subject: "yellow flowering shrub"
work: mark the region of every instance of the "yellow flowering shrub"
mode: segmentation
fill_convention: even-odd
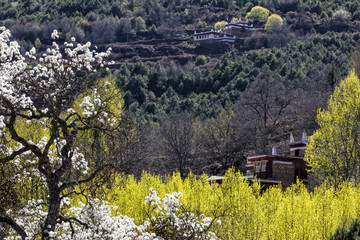
[[[152,216],[144,203],[145,197],[150,193],[150,189],[154,189],[160,198],[164,198],[167,193],[178,192],[184,193],[180,200],[185,210],[199,215],[203,214],[213,218],[213,221],[221,224],[212,224],[212,231],[222,239],[328,239],[340,227],[350,225],[353,220],[360,217],[360,187],[353,186],[349,183],[344,183],[336,189],[326,184],[316,188],[314,192],[309,192],[300,181],[284,191],[280,186],[271,187],[262,193],[259,183],[251,184],[240,175],[242,174],[229,169],[221,185],[207,181],[208,176],[197,177],[191,174],[185,180],[181,179],[180,174],[163,177],[144,172],[141,179],[137,180],[132,176],[116,178],[115,185],[107,194],[106,199],[110,203],[118,207],[117,211],[122,214],[134,218],[137,224]]]

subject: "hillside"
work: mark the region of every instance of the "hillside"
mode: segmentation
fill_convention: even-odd
[[[110,45],[116,53],[112,56],[117,63],[139,61],[148,62],[155,62],[162,58],[178,61],[182,65],[186,64],[186,59],[195,60],[196,56],[202,54],[217,59],[228,50],[234,50],[240,53],[246,50],[273,47],[283,47],[284,45],[274,44],[274,37],[262,34],[238,40],[234,47],[217,46],[210,49],[202,49],[191,41],[194,30],[199,31],[212,29],[215,23],[221,21],[229,21],[233,18],[244,16],[249,13],[253,6],[259,5],[269,9],[271,14],[279,14],[284,20],[284,26],[280,35],[288,41],[316,33],[324,34],[329,31],[341,32],[348,31],[358,31],[359,10],[360,2],[356,0],[339,3],[335,1],[307,1],[291,0],[245,1],[241,0],[233,1],[195,0],[150,0],[144,1],[128,0],[124,1],[116,0],[99,0],[87,1],[83,0],[69,1],[60,1],[56,0],[46,1],[34,0],[18,1],[14,0],[6,1],[2,0],[0,4],[0,22],[10,29],[15,39],[21,42],[24,49],[28,51],[31,47],[50,44],[48,37],[54,28],[61,32],[60,41],[70,41],[70,37],[74,36],[78,41],[83,43],[89,41],[99,46]]]
[[[105,0],[45,1],[30,0],[26,1],[0,1],[0,22],[11,30],[14,39],[18,40],[25,51],[35,47],[42,51],[51,43],[47,38],[55,28],[61,32],[59,42],[70,41],[71,36],[75,37],[77,42],[83,43],[90,41],[101,50],[111,47],[113,52],[110,58],[116,62],[111,68],[111,73],[122,91],[126,109],[141,123],[161,123],[163,119],[174,114],[189,114],[202,120],[216,118],[225,112],[241,115],[249,104],[249,96],[259,94],[256,84],[261,85],[264,79],[273,81],[299,104],[291,110],[295,117],[286,117],[275,124],[276,128],[281,127],[269,139],[267,147],[274,142],[278,144],[289,131],[316,130],[315,115],[318,107],[324,107],[328,97],[341,79],[355,66],[351,58],[360,42],[359,8],[360,1],[327,1],[273,0],[264,1],[166,0],[129,1]],[[246,16],[257,4],[268,10],[269,14],[278,14],[284,23],[279,27],[264,31],[265,21],[250,20],[261,30],[239,38],[233,44],[225,43],[205,47],[193,41],[193,33],[212,29],[216,23]],[[265,123],[253,121],[254,116],[241,126],[263,124],[266,130],[269,126]],[[299,122],[296,118],[300,117],[304,119]],[[240,117],[247,120],[248,115]],[[278,96],[275,90],[273,96]],[[256,151],[251,147],[249,151]]]
[[[344,239],[359,235],[360,211],[360,0],[39,0],[0,0],[0,239],[200,239]]]
[[[177,62],[181,65],[185,65],[189,60],[195,61],[196,57],[201,54],[205,54],[214,58],[219,58],[222,54],[231,49],[231,46],[227,45],[212,49],[204,48],[193,42],[191,34],[187,37],[181,37],[146,40],[141,40],[122,43],[120,42],[107,44],[103,47],[112,47],[112,59],[119,64],[126,62],[135,62],[139,61],[152,63],[163,60],[164,61],[173,61]],[[115,65],[115,67],[119,67],[121,65]]]

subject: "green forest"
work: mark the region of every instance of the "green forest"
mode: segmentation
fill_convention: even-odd
[[[233,52],[226,53],[212,66],[200,68],[193,64],[181,66],[171,61],[166,67],[158,63],[150,67],[140,62],[135,63],[123,64],[117,73],[116,78],[119,86],[124,92],[125,105],[132,111],[138,113],[141,117],[156,121],[158,116],[176,112],[188,111],[201,118],[216,117],[223,109],[230,110],[248,85],[265,72],[270,76],[286,86],[291,86],[299,89],[303,88],[303,82],[310,80],[320,73],[325,76],[333,73],[333,79],[328,79],[330,88],[339,79],[343,78],[351,68],[350,56],[359,43],[360,37],[359,33],[344,33],[338,34],[331,32],[323,35],[315,34],[305,41],[292,40],[284,49],[262,49],[245,52],[239,57]]]
[[[73,36],[80,42],[90,41],[96,44],[104,44],[118,41],[122,42],[140,39],[159,38],[183,35],[194,29],[201,30],[213,28],[214,24],[219,21],[230,20],[234,17],[245,16],[254,6],[259,5],[265,7],[272,13],[278,14],[282,17],[288,19],[292,29],[305,33],[313,30],[322,32],[333,29],[343,31],[349,28],[358,28],[360,2],[356,1],[276,0],[250,1],[194,1],[180,0],[172,1],[168,0],[124,1],[93,0],[89,1],[39,1],[35,0],[17,1],[5,1],[1,0],[0,19],[18,40],[23,40],[28,46],[41,43],[46,44],[50,42],[47,37],[55,27],[62,33],[59,39],[68,40]],[[345,21],[345,26],[338,26]],[[294,16],[295,12],[300,16]]]
[[[216,22],[246,15],[255,5],[260,5],[281,16],[287,21],[287,25],[277,31],[253,36],[246,39],[242,47],[214,56],[211,50],[206,50],[184,63],[175,61],[131,62],[121,65],[112,71],[117,80],[118,86],[122,89],[126,108],[135,114],[140,122],[158,121],[160,116],[187,111],[200,118],[215,117],[223,110],[231,110],[243,91],[263,72],[267,71],[280,82],[286,85],[296,85],[301,89],[301,82],[310,79],[319,74],[326,77],[330,71],[334,79],[328,81],[335,81],[344,77],[352,67],[349,59],[358,42],[358,1],[341,2],[337,1],[301,1],[295,0],[283,1],[137,1],[30,1],[1,1],[0,19],[6,27],[10,29],[14,38],[20,42],[25,51],[34,46],[44,48],[49,42],[48,37],[54,28],[61,32],[60,40],[70,41],[70,37],[75,37],[78,42],[90,41],[101,46],[116,42],[136,41],[140,39],[149,39],[191,35],[191,29],[211,29]],[[346,15],[342,18],[336,16],[342,13]]]
[[[134,239],[160,240],[203,239],[357,239],[360,235],[360,124],[360,0],[143,0],[0,0],[0,239]],[[204,32],[227,33],[226,25],[247,19],[250,30],[244,31],[231,42],[218,42],[208,45],[197,42],[194,37]]]

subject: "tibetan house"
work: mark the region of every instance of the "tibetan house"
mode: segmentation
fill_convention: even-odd
[[[292,134],[290,136],[290,156],[281,156],[276,153],[276,148],[274,147],[271,155],[262,155],[249,157],[247,158],[246,173],[246,178],[251,181],[257,179],[263,186],[268,187],[268,186],[281,183],[284,188],[288,187],[292,184],[296,182],[297,179],[301,180],[305,185],[309,185],[308,174],[306,168],[306,164],[303,159],[305,151],[306,143],[306,134],[304,131],[303,133],[301,141],[294,141],[294,138]]]
[[[228,33],[237,37],[242,37],[249,36],[250,33],[256,29],[253,28],[253,24],[250,24],[248,20],[240,18],[240,19],[236,21],[232,20],[230,23],[226,23],[224,30],[224,32]]]
[[[219,31],[211,30],[211,31],[196,33],[198,32],[194,32],[194,42],[198,42],[201,44],[212,44],[217,43],[228,42],[232,43],[235,42],[236,37],[228,33],[223,32]]]

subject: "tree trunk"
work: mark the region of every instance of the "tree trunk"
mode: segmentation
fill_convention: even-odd
[[[55,228],[56,222],[59,216],[60,200],[60,192],[58,186],[58,181],[48,181],[47,184],[48,184],[49,192],[48,204],[49,210],[48,208],[48,213],[42,232],[42,238],[43,240],[50,239],[49,233],[55,230]]]

